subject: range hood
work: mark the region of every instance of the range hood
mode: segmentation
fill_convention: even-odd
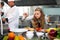
[[[57,5],[56,0],[17,0],[19,1],[15,1],[15,5],[20,6],[31,6],[42,5]],[[6,2],[7,4],[7,0],[3,0]]]

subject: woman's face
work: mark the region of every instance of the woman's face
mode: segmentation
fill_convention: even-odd
[[[35,11],[34,14],[35,18],[39,19],[41,16],[41,12],[39,11]]]

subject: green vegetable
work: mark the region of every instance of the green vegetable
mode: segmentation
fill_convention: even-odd
[[[9,39],[8,38],[8,36],[6,36],[2,39],[5,40]]]
[[[60,39],[60,28],[57,28],[57,38]]]

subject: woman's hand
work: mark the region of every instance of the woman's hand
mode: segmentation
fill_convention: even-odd
[[[25,18],[28,17],[28,13],[24,13],[23,15]]]
[[[34,28],[26,27],[28,28],[24,28],[30,31],[34,31]]]

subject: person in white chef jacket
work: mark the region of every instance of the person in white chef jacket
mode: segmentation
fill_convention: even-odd
[[[18,9],[14,4],[14,0],[8,0],[8,4],[10,7],[7,11],[5,17],[8,18],[8,26],[10,30],[17,28],[18,28],[19,22],[19,13]],[[5,19],[4,18],[4,20],[5,20]]]

